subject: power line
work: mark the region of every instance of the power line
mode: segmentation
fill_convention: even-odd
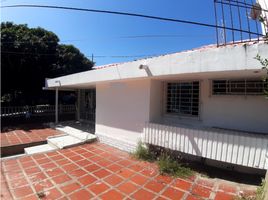
[[[32,8],[40,8],[55,9],[68,10],[81,11],[99,13],[111,14],[128,16],[145,18],[163,21],[168,21],[172,22],[190,24],[195,25],[208,27],[215,28],[219,28],[219,29],[223,28],[227,30],[237,31],[247,33],[263,36],[262,34],[257,33],[245,30],[235,29],[237,28],[226,27],[205,23],[178,19],[161,17],[134,13],[120,12],[116,11],[102,10],[83,8],[70,7],[60,6],[40,5],[34,4],[30,5],[24,4],[26,5],[19,4],[14,5],[2,6],[0,7],[2,8],[27,8],[25,7]]]
[[[177,34],[171,34],[169,35],[136,35],[122,36],[107,38],[105,39],[131,39],[148,38],[188,38],[186,37],[195,38],[203,38],[201,37],[208,38],[213,37],[213,35],[201,35]],[[5,44],[11,44],[16,43],[20,44],[35,43],[53,43],[56,41],[48,41],[50,40],[45,41],[39,40],[41,41],[33,41],[27,40],[29,41],[3,41],[0,43]],[[61,43],[70,42],[83,41],[91,41],[87,39],[80,39],[82,40],[76,39],[71,39],[69,40],[63,40],[58,42]]]
[[[147,57],[151,57],[161,55],[159,54],[149,54],[147,55],[94,55],[93,57],[96,58],[130,58]],[[27,55],[42,55],[51,56],[55,56],[56,54],[41,53],[27,52],[23,52],[7,51],[2,51],[0,52],[6,54],[10,54]],[[92,59],[92,55],[85,55],[87,57]]]

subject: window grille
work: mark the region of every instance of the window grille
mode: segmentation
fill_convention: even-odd
[[[166,113],[171,114],[194,116],[198,116],[199,112],[199,83],[200,82],[197,81],[193,82],[177,82],[167,83],[167,91],[166,96],[167,94],[166,105]]]
[[[212,94],[215,95],[261,95],[264,93],[264,89],[267,87],[266,83],[262,80],[250,80],[244,79],[242,80],[212,80]]]

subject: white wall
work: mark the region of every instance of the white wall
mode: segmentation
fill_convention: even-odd
[[[152,87],[151,95],[150,120],[153,122],[160,122],[172,125],[179,124],[189,126],[199,127],[200,126],[215,127],[238,130],[256,132],[268,133],[268,100],[265,99],[264,96],[226,96],[210,96],[210,83],[209,79],[214,79],[210,76],[200,78],[200,115],[199,119],[192,119],[180,117],[174,117],[168,116],[164,114],[163,86],[163,82],[168,80],[151,81],[151,89]],[[194,77],[188,79],[193,81]],[[179,77],[177,80],[181,80]]]
[[[96,133],[113,135],[115,136],[120,134],[120,138],[128,140],[135,139],[136,135],[142,133],[145,121],[149,121],[150,97],[150,80],[136,80],[138,81],[133,81],[110,83],[98,84],[96,87]]]
[[[204,80],[202,90],[202,109],[201,118],[204,124],[208,126],[213,126],[247,131],[268,133],[268,100],[265,99],[264,96],[239,96],[235,95],[229,96],[210,96],[209,91],[209,80]]]

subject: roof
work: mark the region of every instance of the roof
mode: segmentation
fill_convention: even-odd
[[[227,46],[217,47],[215,44],[176,53],[162,55],[154,57],[141,59],[133,61],[99,66],[92,70],[69,75],[46,80],[47,86],[49,88],[53,88],[57,87],[64,88],[85,88],[103,82],[117,81],[131,79],[142,79],[147,78],[149,79],[166,76],[176,76],[188,74],[212,73],[236,71],[248,71],[247,73],[261,69],[261,65],[255,58],[257,54],[259,54],[264,57],[268,57],[268,45],[261,42],[250,42],[252,43],[235,44],[231,44]],[[142,65],[147,65],[146,69],[139,67]]]
[[[98,70],[96,69],[101,69],[109,67],[112,67],[126,63],[129,63],[137,61],[146,61],[144,60],[155,58],[169,55],[182,53],[187,52],[202,51],[215,48],[223,48],[227,46],[234,46],[249,45],[259,43],[264,43],[264,41],[251,39],[251,41],[245,40],[242,42],[232,42],[225,44],[227,45],[218,46],[215,44],[206,45],[199,47],[188,50],[185,50],[177,52],[170,53],[158,55],[159,56],[147,57],[139,59],[134,59],[136,60],[126,62],[112,63],[104,65],[96,66],[93,67],[93,69]]]

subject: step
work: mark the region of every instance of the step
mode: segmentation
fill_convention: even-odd
[[[28,155],[37,153],[41,153],[55,150],[58,149],[54,146],[52,146],[48,144],[43,144],[45,145],[41,145],[30,147],[24,148],[25,154],[29,154]]]
[[[77,138],[85,142],[95,140],[97,137],[94,135],[90,133],[79,130],[69,126],[65,126],[63,127],[56,127],[56,130],[58,130],[72,136]]]
[[[51,137],[47,138],[48,145],[49,144],[58,148],[61,149],[74,146],[85,143],[86,142],[75,137],[68,135],[65,135],[61,136]]]

